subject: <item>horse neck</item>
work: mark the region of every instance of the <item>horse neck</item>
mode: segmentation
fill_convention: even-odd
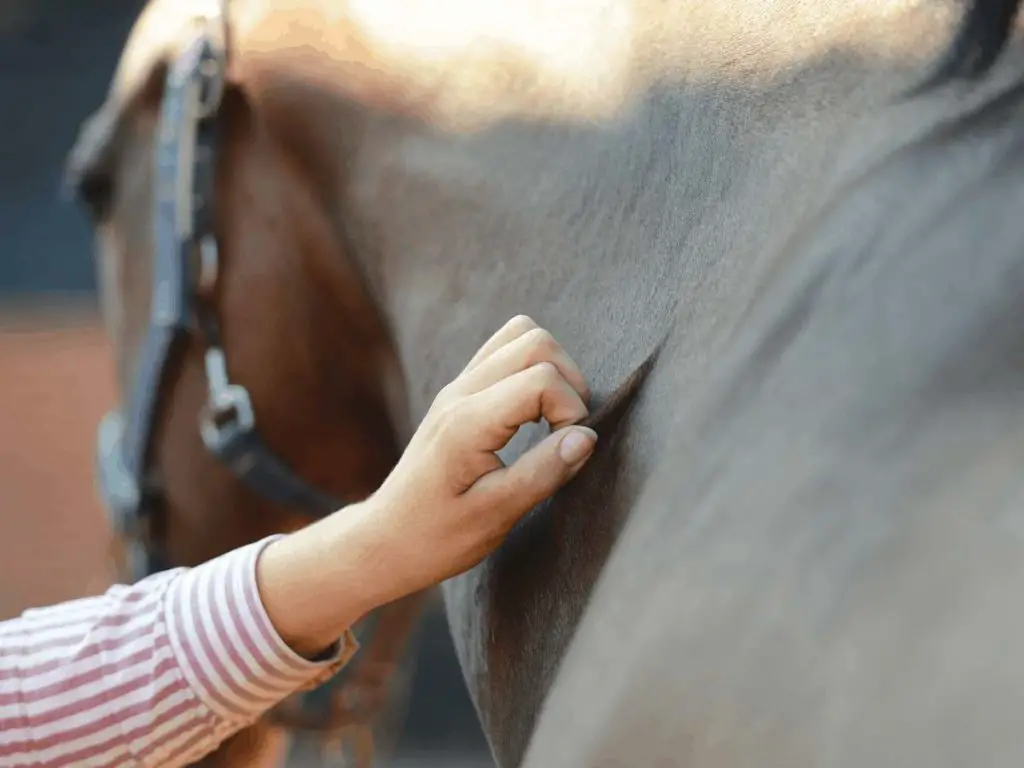
[[[446,595],[453,635],[492,743],[506,764],[515,764],[593,583],[672,420],[656,410],[660,394],[685,400],[726,347],[777,247],[814,208],[837,151],[858,120],[920,76],[928,46],[910,56],[884,32],[891,20],[877,3],[875,24],[841,24],[844,4],[814,4],[829,20],[827,43],[785,48],[794,28],[779,24],[785,35],[755,24],[745,39],[769,48],[762,58],[748,45],[738,67],[701,68],[705,58],[729,58],[714,42],[755,6],[748,2],[725,27],[682,29],[677,43],[666,34],[643,66],[628,103],[572,101],[556,85],[489,102],[455,86],[420,101],[415,80],[394,80],[410,89],[331,84],[353,75],[344,56],[301,65],[278,56],[271,75],[290,87],[271,89],[282,113],[305,113],[279,133],[298,155],[349,245],[380,312],[386,317],[406,380],[411,416],[422,416],[436,391],[454,376],[484,338],[512,314],[526,311],[552,330],[577,359],[597,394],[613,393],[655,346],[666,347],[645,387],[646,396],[617,436],[626,450],[605,453],[607,463],[581,479],[555,515],[536,515],[498,555],[454,585]],[[810,4],[776,3],[776,15],[789,8],[814,15]],[[375,76],[388,77],[387,57]],[[712,4],[677,4],[689,10]]]
[[[926,3],[819,3],[669,4],[632,0],[571,8],[563,3],[494,3],[477,13],[457,15],[446,3],[430,4],[429,13],[452,22],[447,32],[417,16],[420,6],[392,0],[338,7],[327,0],[305,0],[286,11],[269,11],[264,0],[234,0],[244,74],[276,120],[276,131],[303,161],[304,171],[354,245],[354,255],[392,329],[410,379],[424,384],[412,394],[414,411],[422,411],[431,396],[502,314],[538,312],[559,325],[568,342],[585,343],[599,332],[607,342],[585,354],[599,360],[626,341],[621,328],[630,327],[630,346],[654,344],[681,295],[702,293],[723,266],[721,255],[775,228],[813,200],[813,183],[853,117],[911,80],[892,77],[895,68],[915,73],[942,39],[943,12]],[[574,12],[573,40],[558,41],[554,22]],[[424,369],[415,350],[440,346],[450,351]],[[780,191],[776,200],[763,204],[768,183]],[[472,293],[481,312],[458,302]],[[707,231],[725,219],[730,233]],[[621,376],[621,366],[610,365],[608,376]]]
[[[597,392],[612,392],[670,334],[687,363],[676,368],[674,384],[683,389],[700,380],[704,364],[740,321],[778,243],[814,210],[839,148],[860,116],[873,111],[922,75],[927,58],[896,45],[914,20],[924,41],[940,41],[945,16],[908,5],[894,33],[882,34],[894,17],[878,11],[871,26],[831,9],[825,37],[839,48],[797,48],[782,71],[769,66],[814,12],[797,3],[801,21],[782,35],[756,27],[765,38],[764,71],[742,73],[721,64],[713,75],[681,65],[709,47],[684,34],[688,46],[662,50],[657,76],[610,117],[591,121],[582,105],[574,114],[523,114],[509,118],[510,99],[490,116],[475,112],[474,130],[458,129],[459,98],[417,102],[409,92],[396,104],[393,89],[346,81],[353,59],[323,37],[321,55],[302,59],[260,42],[257,25],[242,58],[260,112],[316,202],[316,212],[341,246],[324,254],[333,281],[344,288],[356,274],[389,336],[408,388],[403,392],[397,375],[388,376],[392,411],[403,413],[401,435],[425,412],[437,390],[453,377],[483,339],[511,315],[526,311],[551,328],[579,360]],[[378,77],[397,77],[401,65],[383,57]],[[306,35],[301,24],[286,35]],[[645,439],[657,441],[658,424]]]
[[[351,146],[342,172],[337,173],[335,209],[351,237],[355,255],[390,326],[410,382],[413,413],[422,413],[435,391],[452,377],[487,333],[513,314],[526,311],[553,328],[586,366],[597,387],[614,385],[657,344],[679,313],[699,324],[723,326],[742,304],[743,274],[756,270],[770,240],[816,204],[815,191],[852,122],[893,88],[861,61],[843,75],[817,61],[791,82],[733,90],[724,99],[721,85],[658,87],[615,121],[583,126],[550,121],[508,122],[471,135],[429,129],[417,121],[355,108],[333,133]]]

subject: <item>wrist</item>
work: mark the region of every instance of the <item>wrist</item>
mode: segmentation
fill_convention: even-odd
[[[297,653],[307,658],[313,658],[335,643],[348,629],[381,603],[378,576],[374,563],[378,558],[365,520],[367,512],[361,503],[345,508],[316,523],[271,543],[260,556],[256,568],[259,591],[269,618],[283,640]]]

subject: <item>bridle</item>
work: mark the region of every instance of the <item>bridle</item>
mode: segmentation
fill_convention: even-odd
[[[260,436],[249,391],[230,378],[214,302],[220,266],[219,245],[215,229],[214,192],[219,110],[224,91],[228,56],[228,33],[222,0],[216,13],[202,20],[199,34],[168,68],[157,133],[155,165],[154,254],[150,319],[140,352],[126,411],[110,411],[101,421],[97,436],[98,483],[114,527],[126,543],[128,566],[133,580],[170,567],[156,548],[152,533],[154,516],[164,503],[164,493],[151,463],[159,407],[190,338],[199,338],[205,346],[204,358],[208,397],[198,425],[206,450],[224,464],[247,487],[265,499],[322,516],[344,506],[344,502],[308,484],[270,450]]]
[[[154,541],[153,521],[165,503],[165,494],[152,463],[152,456],[159,409],[191,339],[203,343],[207,401],[200,414],[199,429],[205,448],[259,497],[321,517],[341,508],[347,503],[307,483],[270,449],[260,436],[248,389],[230,379],[215,303],[220,267],[220,251],[215,222],[215,176],[221,104],[227,75],[229,40],[225,0],[215,0],[216,10],[199,19],[198,35],[167,68],[155,145],[154,251],[150,316],[125,411],[113,410],[102,418],[97,435],[97,482],[114,528],[125,545],[130,576],[134,581],[172,566]],[[364,664],[351,664],[316,690],[286,701],[271,713],[273,720],[284,727],[333,733],[361,728],[363,747],[372,736],[358,691]],[[396,670],[403,639],[407,639],[421,603],[411,597],[370,616],[354,628],[373,669],[386,671],[388,681]],[[345,709],[339,714],[334,702],[340,699]]]

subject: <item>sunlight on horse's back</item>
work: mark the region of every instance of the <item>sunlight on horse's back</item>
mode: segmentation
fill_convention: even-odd
[[[939,49],[957,18],[955,5],[917,0],[862,3],[817,2],[669,3],[641,0],[499,2],[478,3],[456,0],[435,3],[380,0],[340,5],[329,0],[305,0],[287,5],[253,2],[237,5],[238,39],[253,69],[285,72],[369,105],[426,119],[448,129],[478,130],[510,118],[549,119],[588,123],[616,117],[656,83],[716,81],[750,85],[839,49],[851,55],[923,63]]]

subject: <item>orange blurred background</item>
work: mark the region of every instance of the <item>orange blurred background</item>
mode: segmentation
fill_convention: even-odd
[[[113,400],[112,364],[102,331],[88,312],[34,308],[31,312],[7,312],[0,323],[0,502],[0,618],[17,614],[24,608],[100,592],[110,583],[108,527],[93,487],[93,436],[98,419]]]

